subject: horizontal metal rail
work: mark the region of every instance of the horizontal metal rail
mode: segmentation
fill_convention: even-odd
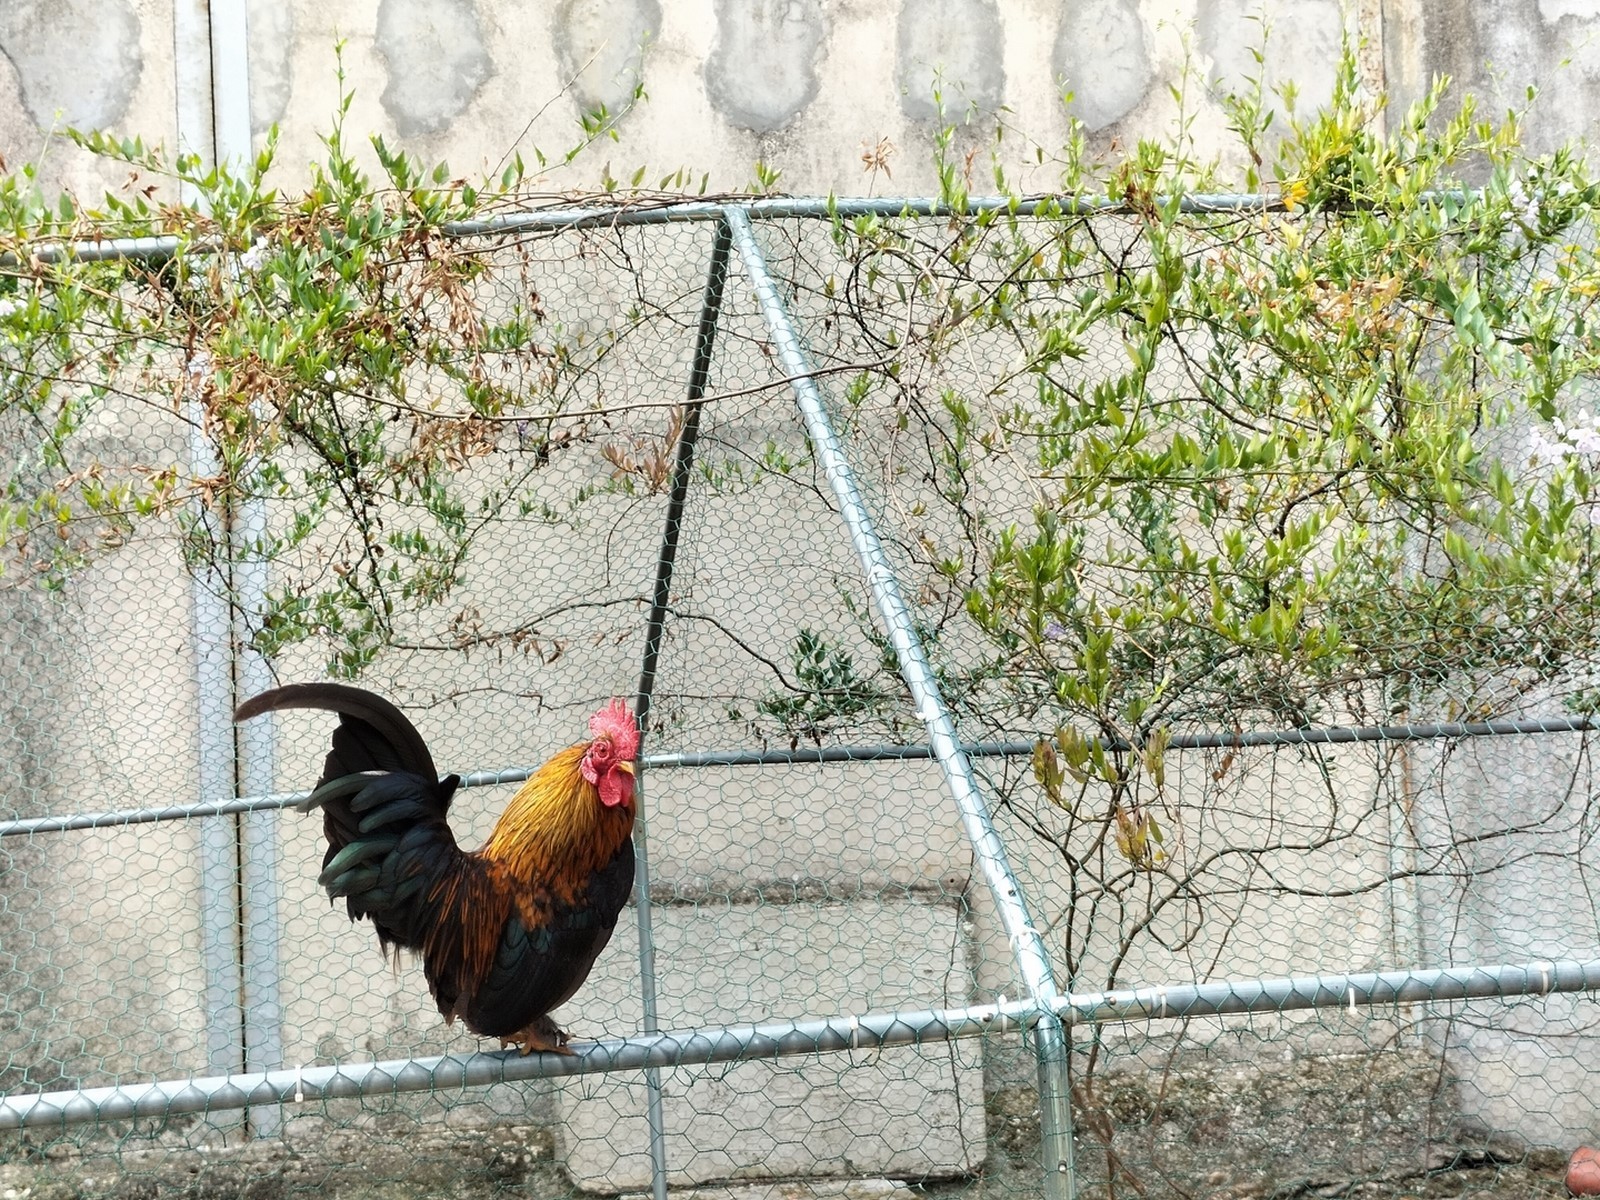
[[[1020,198],[994,196],[969,198],[961,210],[933,197],[895,198],[847,197],[780,197],[752,200],[622,202],[615,205],[561,206],[505,213],[485,218],[445,223],[441,231],[449,237],[498,237],[526,233],[714,221],[723,219],[732,203],[757,220],[875,216],[941,216],[998,212],[1027,216],[1050,210],[1096,215],[1130,211],[1124,202],[1097,196],[1040,195]],[[174,234],[41,244],[27,249],[28,258],[42,262],[162,259],[174,254],[184,239]],[[1265,194],[1192,194],[1179,199],[1182,211],[1199,214],[1282,209],[1280,198]],[[210,254],[222,248],[220,241],[190,240],[191,249]],[[23,260],[15,253],[0,254],[0,266],[16,267]]]
[[[1596,732],[1600,726],[1588,718],[1550,717],[1463,723],[1426,723],[1384,726],[1334,727],[1174,735],[1168,746],[1174,750],[1358,743],[1540,734]],[[63,831],[101,828],[293,807],[307,798],[307,791],[239,797],[221,801],[0,821],[0,838]],[[661,753],[644,756],[642,762],[648,770],[687,769],[726,766],[777,766],[930,759],[934,751],[925,744],[883,744],[787,750],[723,750]],[[965,744],[962,748],[968,757],[1025,757],[1034,753],[1035,739]],[[523,782],[534,772],[533,766],[474,772],[463,776],[462,787],[492,786]],[[1129,749],[1127,743],[1109,742],[1108,749]]]
[[[1374,726],[1331,726],[1252,731],[1174,734],[1167,745],[1171,749],[1230,748],[1425,740],[1555,733],[1595,732],[1600,726],[1588,717],[1549,717],[1465,722],[1410,723]],[[1131,749],[1125,741],[1102,742],[1107,749]],[[1027,743],[1026,753],[1032,753],[1032,743]],[[1005,743],[1012,748],[1025,743]],[[1025,752],[1013,749],[1011,753]]]
[[[730,207],[736,207],[754,220],[846,218],[865,216],[896,217],[937,217],[997,211],[1027,217],[1050,211],[1087,215],[1108,215],[1133,211],[1125,201],[1099,196],[1044,194],[1026,197],[982,196],[969,198],[960,209],[936,197],[778,197],[750,200],[644,203],[513,212],[470,221],[448,223],[442,227],[448,236],[462,237],[581,228],[699,222],[723,219]],[[1179,198],[1180,210],[1196,214],[1283,209],[1280,197],[1259,193],[1196,193]]]
[[[992,212],[1031,217],[1043,211],[1082,215],[1114,215],[1134,211],[1124,202],[1107,197],[1044,194],[1026,197],[970,196],[959,209],[935,197],[782,197],[685,201],[621,201],[613,205],[552,206],[442,224],[442,233],[455,238],[510,236],[525,233],[718,221],[735,205],[755,220],[854,218],[864,216],[895,217],[935,217]],[[163,259],[172,255],[184,239],[174,234],[39,244],[27,250],[29,259],[51,264],[65,260],[92,261]],[[1280,196],[1263,193],[1194,193],[1179,198],[1180,211],[1192,214],[1285,211]],[[204,254],[223,249],[220,240],[192,239],[189,247]],[[1424,199],[1470,198],[1469,191],[1455,190],[1425,195]],[[0,266],[15,268],[23,261],[18,254],[0,253]]]
[[[183,239],[174,235],[153,235],[151,236],[85,240],[71,243],[47,243],[28,249],[29,259],[44,263],[53,263],[69,260],[87,262],[99,261],[164,259],[175,253]],[[202,253],[215,253],[224,247],[218,239],[190,240],[190,247]],[[22,263],[18,255],[9,252],[0,256],[0,266],[14,268]]]
[[[0,823],[0,838],[67,831],[121,827],[170,820],[178,820],[286,808],[305,800],[310,793],[299,792],[236,798],[223,801],[54,816],[13,819]]]
[[[573,1055],[493,1053],[356,1063],[44,1093],[13,1094],[0,1098],[0,1130],[216,1112],[258,1105],[388,1096],[420,1091],[445,1091],[532,1079],[926,1044],[1013,1031],[1036,1024],[1043,1014],[1031,1000],[995,1004],[840,1016],[660,1033],[572,1045]],[[1512,965],[1271,978],[1226,982],[1170,985],[1060,996],[1050,1009],[1073,1024],[1194,1019],[1240,1013],[1345,1008],[1600,992],[1600,959]]]
[[[1157,985],[1099,993],[1074,993],[1066,997],[1061,1009],[1070,1012],[1073,1023],[1107,1023],[1216,1016],[1245,1013],[1537,996],[1559,993],[1600,992],[1600,959],[1551,961],[1523,964],[1286,977],[1167,986]]]

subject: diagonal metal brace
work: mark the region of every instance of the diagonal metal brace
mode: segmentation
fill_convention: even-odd
[[[747,210],[730,205],[726,219],[784,371],[789,377],[816,460],[833,492],[917,714],[925,726],[934,758],[939,762],[983,876],[996,904],[1022,979],[1041,1015],[1033,1033],[1039,1069],[1046,1193],[1050,1200],[1071,1200],[1075,1190],[1065,1029],[1055,1009],[1059,996],[1045,947],[1032,921],[1002,841],[992,823],[911,614],[827,410],[800,339],[754,235]]]

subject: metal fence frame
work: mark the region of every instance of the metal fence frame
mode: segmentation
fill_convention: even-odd
[[[662,1067],[934,1043],[1021,1029],[1037,1063],[1042,1132],[1041,1171],[1048,1200],[1071,1200],[1077,1194],[1067,1049],[1072,1026],[1174,1020],[1247,1012],[1428,1003],[1600,991],[1600,959],[1173,984],[1097,993],[1062,993],[969,760],[975,757],[1031,755],[1034,742],[962,744],[816,382],[816,374],[755,236],[754,222],[771,219],[947,215],[953,211],[936,199],[780,199],[532,210],[446,226],[449,236],[475,238],[602,227],[704,222],[714,226],[681,437],[677,446],[646,634],[635,713],[647,728],[699,425],[732,253],[737,252],[785,374],[769,386],[790,386],[928,742],[781,751],[734,750],[642,755],[636,836],[643,1030],[630,1038],[574,1043],[572,1056],[485,1053],[263,1071],[248,1069],[282,1043],[276,1026],[277,930],[271,879],[208,888],[202,863],[202,892],[215,898],[222,922],[232,923],[259,892],[261,940],[234,956],[208,953],[208,994],[216,992],[212,1026],[244,1031],[243,1045],[207,1036],[209,1077],[0,1097],[0,1131],[185,1114],[247,1111],[258,1133],[276,1130],[283,1105],[616,1071],[643,1071],[646,1080],[653,1196],[666,1200],[667,1162],[659,1076]],[[752,1025],[661,1032],[657,1023],[644,780],[656,769],[918,759],[936,760],[1002,922],[1027,995],[1018,1000],[950,1009],[822,1016]],[[0,838],[182,819],[203,819],[202,858],[217,834],[271,845],[270,811],[298,803],[307,793],[262,794],[254,789],[271,776],[271,740],[231,740],[232,761],[202,759],[202,793],[229,797],[196,804],[2,821]],[[1179,735],[1172,748],[1342,743],[1591,731],[1599,727],[1583,718],[1542,719]],[[226,723],[239,694],[259,689],[260,663],[238,664],[243,645],[225,608],[197,583],[193,602],[200,646],[200,703],[210,724]],[[50,245],[34,252],[40,261],[160,259],[175,253],[178,239],[157,237]],[[1065,197],[994,198],[971,199],[963,213],[1116,212],[1116,202]],[[1195,213],[1272,210],[1277,201],[1260,195],[1198,195],[1181,198],[1181,208]],[[466,774],[467,787],[521,781],[531,769],[516,767]]]

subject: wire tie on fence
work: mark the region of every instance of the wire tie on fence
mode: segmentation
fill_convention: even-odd
[[[295,1090],[293,1098],[295,1103],[299,1103],[303,1102],[305,1098],[303,1088],[303,1084],[302,1075],[303,1065],[297,1064],[295,1070]]]
[[[860,1021],[858,1015],[852,1014],[849,1019],[850,1031],[850,1048],[853,1050],[859,1049],[859,1041]]]
[[[1351,1015],[1356,1015],[1357,1011],[1356,989],[1351,985],[1348,992],[1349,1008]]]
[[[1541,994],[1547,994],[1550,990],[1550,969],[1548,964],[1541,964],[1540,968],[1541,984]]]
[[[1000,993],[997,998],[995,1017],[998,1032],[1003,1033],[1007,1030],[1008,1019],[1003,1010],[1008,1002],[1006,994]]]
[[[1030,935],[1034,938],[1042,942],[1042,935],[1033,924],[1025,924],[1011,933],[1008,938],[1009,947],[1014,953],[1017,949],[1018,940]]]
[[[1158,1011],[1157,1015],[1162,1018],[1167,1017],[1167,989],[1163,986],[1158,986],[1156,990],[1158,1003]]]

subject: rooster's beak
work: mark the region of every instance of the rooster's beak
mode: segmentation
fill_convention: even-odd
[[[617,763],[617,769],[621,770],[632,776],[635,774],[634,764],[630,761],[625,761]]]

